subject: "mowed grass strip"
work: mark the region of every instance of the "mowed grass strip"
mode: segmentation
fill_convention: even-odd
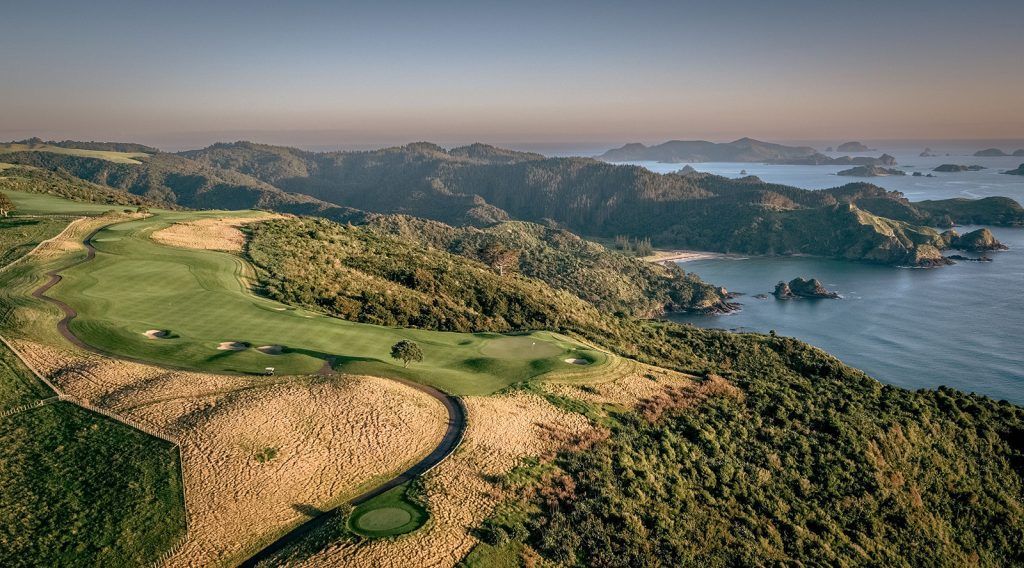
[[[51,195],[40,193],[31,193],[8,190],[3,191],[17,207],[15,216],[32,215],[98,215],[111,210],[121,210],[135,207],[109,204],[88,203],[78,202]]]
[[[139,158],[148,156],[148,154],[139,152],[125,152],[69,148],[47,145],[33,145],[13,143],[0,144],[0,158],[3,153],[20,152],[43,152],[91,158],[103,159],[112,162],[126,164],[140,164]]]
[[[428,514],[425,508],[410,497],[410,484],[406,483],[390,490],[354,508],[349,516],[348,527],[353,533],[372,538],[377,538],[405,534],[420,528],[427,520]]]
[[[74,307],[80,315],[71,322],[71,330],[85,342],[111,353],[174,366],[216,371],[257,373],[274,366],[278,374],[304,374],[319,371],[327,360],[334,360],[336,369],[344,372],[406,378],[429,384],[455,394],[488,394],[554,370],[573,372],[564,358],[587,348],[557,334],[542,331],[514,337],[488,333],[469,334],[386,327],[350,322],[256,297],[242,281],[249,268],[240,257],[227,253],[169,247],[152,242],[148,235],[175,222],[218,217],[259,215],[254,211],[216,212],[160,212],[150,218],[112,225],[100,231],[92,241],[98,252],[94,260],[62,271],[64,279],[48,293]],[[405,367],[390,357],[390,346],[403,339],[413,340],[423,349],[424,361]],[[149,339],[143,334],[152,329],[169,331],[170,339]],[[281,355],[266,354],[255,348],[272,345],[284,346]],[[229,341],[247,345],[244,350],[222,350],[217,347]],[[604,361],[605,354],[588,350],[595,361]]]
[[[185,515],[177,447],[66,402],[58,402],[0,419],[0,531],[0,566],[144,566],[154,561],[185,534]]]

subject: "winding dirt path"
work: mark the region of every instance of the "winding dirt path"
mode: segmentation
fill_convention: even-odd
[[[416,478],[428,472],[453,453],[462,441],[467,425],[467,414],[465,406],[461,399],[429,386],[398,378],[387,378],[420,391],[436,399],[445,407],[449,418],[446,431],[440,443],[428,455],[399,475],[348,501],[353,505],[358,505]],[[109,357],[152,365],[153,363],[139,359],[111,354],[85,343],[70,330],[69,323],[78,313],[69,305],[45,294],[63,279],[59,272],[95,259],[97,252],[91,241],[105,226],[93,230],[83,241],[87,252],[86,257],[45,273],[50,278],[30,294],[35,298],[50,302],[60,308],[64,316],[57,324],[58,331],[67,340],[76,346],[87,351]],[[315,516],[288,532],[243,563],[243,567],[255,566],[292,543],[297,541],[338,514],[340,510],[336,507]],[[334,375],[332,360],[327,359],[319,374]]]

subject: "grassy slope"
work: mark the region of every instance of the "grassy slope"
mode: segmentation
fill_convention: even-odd
[[[123,206],[99,203],[86,203],[74,201],[51,195],[40,193],[31,193],[8,190],[3,191],[17,206],[16,215],[98,215],[113,209],[120,210],[124,208]]]
[[[184,508],[177,450],[165,442],[62,401],[0,419],[0,536],[0,564],[5,566],[134,565],[150,563],[184,534]],[[0,330],[6,335],[36,326],[37,318],[48,319],[46,329],[51,332],[55,318],[52,308],[41,305],[42,313],[27,309],[35,301],[16,297],[38,284],[40,267],[31,259],[0,272]],[[0,346],[0,411],[53,395],[6,347]],[[0,226],[0,241],[13,242],[10,232],[19,230]],[[68,219],[54,220],[49,230],[58,232]],[[50,198],[54,207],[71,209],[62,199]]]
[[[50,294],[77,308],[79,315],[72,323],[72,330],[88,343],[117,354],[171,365],[222,371],[257,372],[270,365],[281,373],[308,373],[318,371],[327,355],[335,357],[339,371],[407,377],[459,394],[485,394],[552,370],[564,371],[572,368],[562,360],[586,349],[559,336],[545,332],[533,334],[538,343],[557,345],[557,355],[519,351],[513,356],[485,355],[485,349],[506,338],[492,334],[463,334],[392,328],[347,322],[253,296],[240,280],[250,268],[239,258],[225,253],[180,249],[158,245],[147,238],[150,233],[175,221],[226,215],[222,212],[184,213],[163,212],[152,218],[114,225],[102,230],[93,241],[99,252],[94,261],[63,271],[65,278]],[[402,339],[415,340],[424,349],[424,362],[405,369],[389,357],[390,346]],[[237,352],[216,350],[222,341],[241,341],[256,346],[278,344],[289,348],[283,355],[266,355],[254,349]],[[148,329],[167,329],[178,338],[151,341],[142,335]],[[605,356],[587,351],[601,363]],[[253,212],[236,213],[251,216]]]
[[[153,561],[184,534],[184,508],[177,450],[170,444],[67,403],[56,403],[0,419],[0,538],[0,565],[71,566],[93,565],[116,566],[142,565]]]
[[[0,219],[0,269],[25,254],[41,242],[58,234],[68,223],[68,219],[34,218],[9,217]]]
[[[0,156],[4,153],[29,151],[36,152],[46,152],[58,154],[101,159],[117,163],[130,164],[141,164],[136,158],[145,157],[149,154],[138,152],[122,152],[99,150],[90,150],[75,148],[66,148],[48,145],[34,145],[11,143],[0,144]]]

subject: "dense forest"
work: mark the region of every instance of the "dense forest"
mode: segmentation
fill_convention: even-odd
[[[484,541],[511,551],[510,541],[563,566],[639,566],[805,564],[819,565],[1006,566],[1024,563],[1024,484],[1024,408],[944,388],[914,392],[878,383],[820,351],[792,339],[707,331],[664,325],[665,348],[693,359],[686,366],[722,372],[735,390],[725,389],[698,405],[684,395],[649,402],[637,412],[614,414],[611,436],[584,452],[564,452],[552,467],[515,490],[518,496],[482,527]]]

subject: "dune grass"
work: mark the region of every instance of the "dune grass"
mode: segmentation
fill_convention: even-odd
[[[327,360],[334,361],[336,369],[348,373],[408,378],[457,394],[487,394],[551,371],[573,372],[564,359],[584,353],[600,362],[607,356],[551,332],[537,332],[515,337],[489,333],[466,334],[386,327],[350,322],[291,307],[253,295],[245,283],[252,268],[239,257],[226,253],[169,247],[153,242],[148,235],[173,223],[213,217],[260,215],[254,211],[209,212],[159,212],[150,218],[111,225],[100,231],[92,241],[98,252],[96,260],[61,271],[64,279],[48,293],[72,306],[80,313],[71,323],[72,332],[89,344],[112,353],[167,365],[214,371],[257,373],[273,366],[278,374],[304,374],[319,371]],[[405,367],[390,357],[390,346],[404,338],[418,343],[424,352],[424,361]],[[148,339],[144,333],[151,329],[169,330],[170,339]],[[280,355],[263,354],[256,347],[279,344],[285,348]],[[242,350],[220,350],[219,344],[236,341],[249,347]]]
[[[125,152],[92,150],[69,148],[47,145],[33,145],[13,143],[0,144],[0,154],[15,152],[44,152],[83,157],[101,159],[117,163],[130,164],[141,164],[136,158],[145,157],[149,154],[138,152]]]

